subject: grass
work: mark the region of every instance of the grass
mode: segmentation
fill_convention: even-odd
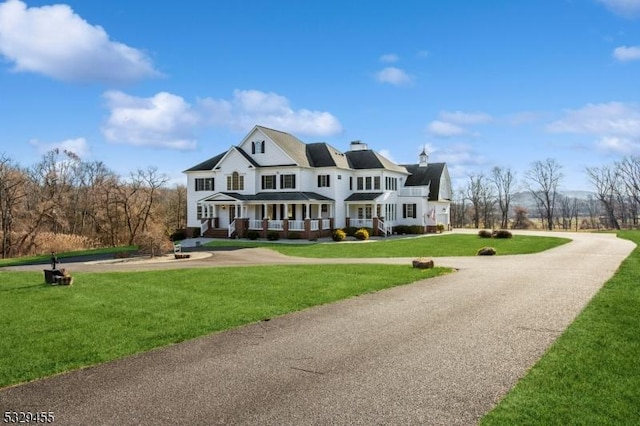
[[[572,324],[540,360],[495,409],[483,418],[481,425],[545,425],[552,424],[575,425],[597,424],[636,425],[640,415],[640,231],[622,231],[619,236],[630,240],[639,245]]]
[[[436,236],[383,240],[378,240],[362,243],[335,242],[325,243],[274,243],[244,240],[216,241],[206,244],[215,247],[227,247],[231,246],[246,247],[262,247],[269,248],[290,256],[317,258],[365,258],[388,257],[431,257],[454,256],[472,256],[476,255],[477,250],[485,246],[491,246],[496,249],[498,255],[507,255],[535,253],[550,249],[569,242],[568,238],[516,235],[510,239],[483,239],[473,234],[448,234]]]
[[[313,306],[416,281],[450,271],[442,268],[419,270],[406,266],[384,265],[298,265],[294,266],[274,266],[156,271],[128,273],[74,273],[74,283],[71,287],[42,285],[42,273],[0,271],[0,326],[3,333],[0,342],[0,387],[23,382],[114,359]]]

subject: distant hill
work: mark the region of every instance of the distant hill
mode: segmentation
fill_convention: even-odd
[[[512,208],[519,207],[523,207],[527,209],[531,218],[537,216],[538,208],[535,200],[532,194],[528,191],[522,191],[520,192],[514,193],[511,204]],[[576,198],[579,202],[579,210],[580,214],[587,214],[588,212],[585,207],[585,202],[591,198],[596,199],[596,193],[588,191],[572,191],[562,191],[559,193],[570,198]]]

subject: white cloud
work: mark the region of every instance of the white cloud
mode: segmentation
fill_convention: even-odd
[[[196,143],[193,133],[194,129],[200,122],[199,116],[183,98],[166,92],[161,92],[150,98],[133,97],[119,91],[109,91],[104,94],[110,114],[102,130],[104,135],[109,141],[141,146],[159,147],[183,150],[195,148]]]
[[[597,145],[604,150],[628,154],[640,151],[640,109],[639,105],[616,102],[610,102],[601,104],[589,104],[580,109],[565,111],[564,117],[548,125],[546,130],[557,133],[569,133],[590,135],[598,139]]]
[[[291,108],[289,100],[282,96],[272,92],[268,93],[256,90],[234,90],[232,100],[206,98],[200,101],[200,106],[205,110],[209,122],[214,125],[227,127],[241,131],[247,131],[257,124],[297,134],[313,136],[327,136],[342,133],[342,126],[337,118],[328,112],[316,111],[305,109],[295,110]]]
[[[613,12],[617,14],[628,18],[632,18],[640,16],[640,0],[595,0],[601,3],[606,7]]]
[[[451,112],[447,111],[443,111],[438,114],[441,120],[461,125],[466,125],[483,124],[492,121],[492,117],[488,114],[480,112],[467,113],[460,111]]]
[[[25,3],[19,0],[9,0],[0,4],[0,54],[14,64],[14,71],[39,73],[58,80],[69,81],[125,82],[160,75],[154,68],[149,58],[142,52],[124,44],[112,41],[102,27],[91,25],[74,12],[68,5],[61,4],[28,8]]]
[[[54,149],[58,149],[61,151],[68,151],[77,155],[81,158],[87,158],[90,154],[90,150],[89,145],[85,138],[79,137],[81,138],[69,139],[60,142],[48,143],[43,143],[36,139],[30,140],[29,143],[34,146],[39,154],[44,154]]]
[[[444,137],[450,137],[464,135],[468,133],[465,129],[455,124],[438,120],[435,120],[428,124],[427,131],[435,136]]]
[[[386,83],[398,86],[408,84],[412,82],[413,78],[409,75],[403,70],[395,67],[387,67],[379,71],[375,76],[376,80],[381,83]]]
[[[394,54],[385,54],[381,56],[380,59],[381,62],[392,63],[399,61],[399,59],[398,55]]]
[[[493,117],[488,114],[480,112],[474,112],[470,113],[459,111],[449,112],[451,111],[441,111],[439,114],[439,119],[431,122],[427,127],[427,131],[431,134],[438,137],[452,137],[472,134],[472,132],[467,129],[466,126],[470,126],[489,123],[489,122],[493,121]]]
[[[636,60],[640,60],[640,46],[621,46],[614,49],[613,56],[616,59],[623,62]]]

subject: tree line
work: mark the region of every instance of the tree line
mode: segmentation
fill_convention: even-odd
[[[100,161],[86,162],[71,151],[55,149],[46,153],[39,162],[29,167],[23,167],[6,155],[0,155],[0,254],[2,258],[45,253],[52,251],[64,251],[98,247],[133,245],[145,240],[168,240],[169,234],[186,227],[186,187],[181,185],[167,188],[168,178],[153,167],[138,170],[125,177],[119,176]]]
[[[456,191],[451,205],[451,218],[453,227],[498,228],[530,228],[536,226],[530,219],[536,216],[544,229],[577,229],[584,228],[593,229],[606,228],[611,229],[638,228],[640,211],[640,156],[628,156],[619,161],[599,167],[586,168],[585,172],[592,186],[594,195],[583,199],[562,194],[558,189],[564,177],[561,165],[552,158],[533,162],[522,178],[518,179],[516,172],[509,168],[495,167],[488,173],[469,173],[465,186]],[[534,201],[536,208],[532,212],[520,205],[515,205],[514,196],[518,191],[526,191]]]

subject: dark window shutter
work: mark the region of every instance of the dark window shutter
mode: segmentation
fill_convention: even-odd
[[[280,188],[282,189],[284,186],[284,175],[280,175]]]
[[[252,154],[255,154],[256,152],[256,143],[254,142],[252,142]]]
[[[413,218],[416,218],[417,204],[413,204]]]
[[[329,187],[330,187],[330,175],[327,175],[326,178],[326,186]]]
[[[317,177],[317,186],[320,187],[321,185],[321,177],[319,174]]]
[[[407,205],[405,204],[403,204],[403,218],[406,218],[407,216]]]

